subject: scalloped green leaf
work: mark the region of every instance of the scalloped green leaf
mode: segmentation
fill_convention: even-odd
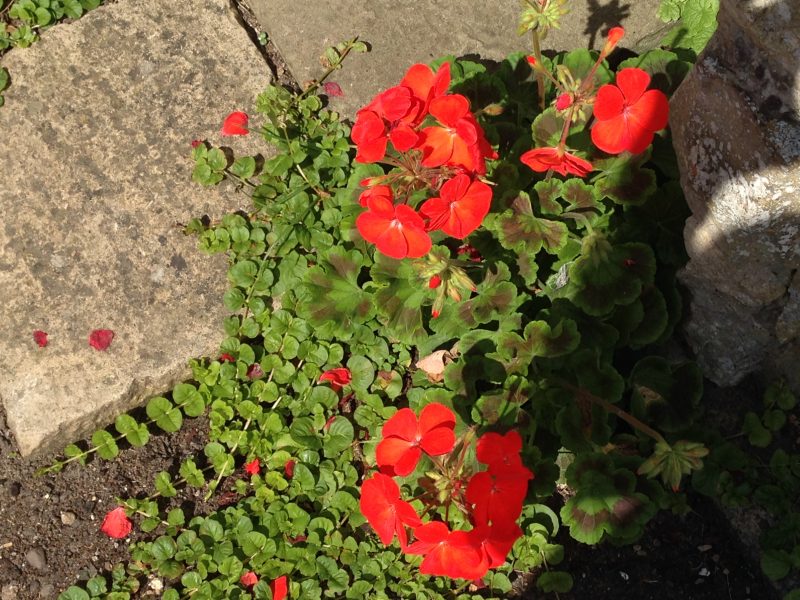
[[[297,313],[314,327],[317,336],[324,339],[337,338],[343,341],[350,339],[357,325],[365,323],[375,315],[375,307],[372,295],[364,291],[357,282],[364,260],[363,255],[356,250],[347,251],[338,246],[333,248],[322,257],[318,264],[307,271],[298,293]]]
[[[428,335],[423,325],[422,306],[431,296],[430,291],[416,273],[410,260],[396,260],[379,253],[375,256],[375,262],[370,271],[372,279],[378,287],[374,297],[380,321],[385,328],[385,333],[387,337],[396,339],[407,345],[417,345]]]
[[[643,153],[635,155],[625,154],[605,159],[601,159],[594,161],[595,170],[601,173],[595,177],[595,182],[598,192],[616,203],[627,206],[644,204],[657,190],[656,173],[651,169],[642,167],[650,159],[650,149]]]

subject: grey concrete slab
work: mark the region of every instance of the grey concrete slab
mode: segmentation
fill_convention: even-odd
[[[281,53],[295,77],[302,83],[320,75],[319,56],[326,47],[357,35],[372,45],[372,53],[348,58],[345,69],[331,77],[343,88],[344,96],[332,99],[331,107],[349,117],[379,91],[397,83],[407,68],[417,62],[426,62],[445,54],[479,54],[484,58],[498,59],[514,51],[530,49],[530,38],[516,35],[521,6],[512,0],[477,2],[473,0],[330,0],[326,2],[311,0],[247,0],[256,16]],[[622,23],[628,33],[621,46],[637,48],[654,43],[664,25],[655,16],[661,0],[574,0],[569,3],[572,11],[562,19],[561,28],[549,34],[543,47],[560,50],[602,46],[607,29]]]
[[[73,23],[52,28],[31,48],[12,51],[1,61],[13,78],[0,114],[0,163],[0,394],[22,454],[65,444],[187,376],[187,359],[215,352],[221,339],[226,266],[225,258],[201,255],[194,238],[184,236],[175,224],[206,213],[215,217],[249,203],[229,187],[207,191],[191,182],[190,142],[197,137],[220,143],[219,131],[224,115],[233,110],[247,110],[270,79],[266,64],[241,27],[232,18],[226,0],[193,2],[190,13],[162,0],[120,0]],[[89,347],[87,337],[93,328],[110,328],[117,334],[107,352]],[[39,349],[31,334],[38,329],[49,333],[49,346]],[[227,142],[240,148],[258,141],[252,136]]]

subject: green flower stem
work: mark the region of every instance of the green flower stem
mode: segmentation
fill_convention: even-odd
[[[258,186],[248,180],[241,177],[233,173],[226,167],[223,171],[225,175],[237,181],[241,184],[247,186],[252,189],[254,189]]]
[[[344,61],[347,56],[351,51],[358,40],[358,35],[351,40],[347,41],[344,49],[335,63],[329,66],[320,78],[312,83],[306,90],[299,95],[298,100],[302,99],[310,93],[318,88],[332,73],[341,68]]]
[[[242,437],[245,434],[251,423],[251,419],[249,417],[245,423],[236,442],[228,454],[232,456],[239,447]],[[218,475],[216,479],[209,487],[208,491],[203,499],[206,501],[211,497],[221,481],[224,475],[224,468]]]
[[[539,99],[539,106],[541,111],[545,110],[544,76],[541,69],[535,69],[536,73],[537,87],[537,91]],[[541,47],[538,29],[533,29],[531,33],[533,49],[533,53],[537,63],[540,64],[542,59]]]
[[[637,430],[645,434],[658,442],[668,445],[665,439],[661,434],[638,419],[620,408],[604,399],[592,394],[585,389],[574,385],[564,380],[556,379],[557,383],[562,387],[574,393],[578,398],[589,401],[616,415]]]

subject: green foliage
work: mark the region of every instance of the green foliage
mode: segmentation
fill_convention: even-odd
[[[704,48],[716,29],[717,25],[716,17],[719,10],[719,0],[662,0],[658,13],[659,18],[666,23],[675,23],[674,28],[661,40],[661,45],[677,49],[688,49],[698,53]]]

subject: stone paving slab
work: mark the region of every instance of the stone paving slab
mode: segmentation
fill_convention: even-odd
[[[514,51],[530,50],[530,36],[521,37],[516,34],[520,10],[520,4],[512,0],[477,2],[473,0],[329,0],[325,2],[306,0],[247,0],[260,23],[277,47],[294,76],[300,83],[321,75],[319,57],[326,47],[356,36],[372,45],[370,54],[348,57],[344,70],[331,76],[342,88],[345,95],[331,100],[331,107],[350,117],[379,91],[397,83],[407,68],[417,62],[426,62],[445,54],[463,55],[478,54],[485,58],[499,59]],[[562,19],[561,29],[553,31],[545,40],[544,47],[559,50],[602,46],[605,35],[611,27],[622,24],[628,32],[621,46],[639,50],[654,46],[664,25],[655,15],[661,0],[570,0],[571,12]]]
[[[48,30],[34,47],[12,51],[1,61],[13,78],[0,114],[0,352],[0,395],[22,454],[63,445],[188,376],[187,359],[215,353],[221,338],[226,259],[200,254],[194,238],[184,236],[175,224],[206,213],[214,217],[247,205],[249,199],[227,187],[213,192],[191,183],[190,141],[205,137],[218,144],[220,123],[230,110],[247,110],[270,79],[266,63],[232,16],[226,0],[193,1],[189,13],[164,0],[120,0],[73,23]],[[87,337],[94,328],[109,328],[117,334],[105,353],[89,348]],[[31,334],[38,328],[49,333],[49,346],[39,350]],[[227,143],[243,151],[258,140],[238,138]]]

